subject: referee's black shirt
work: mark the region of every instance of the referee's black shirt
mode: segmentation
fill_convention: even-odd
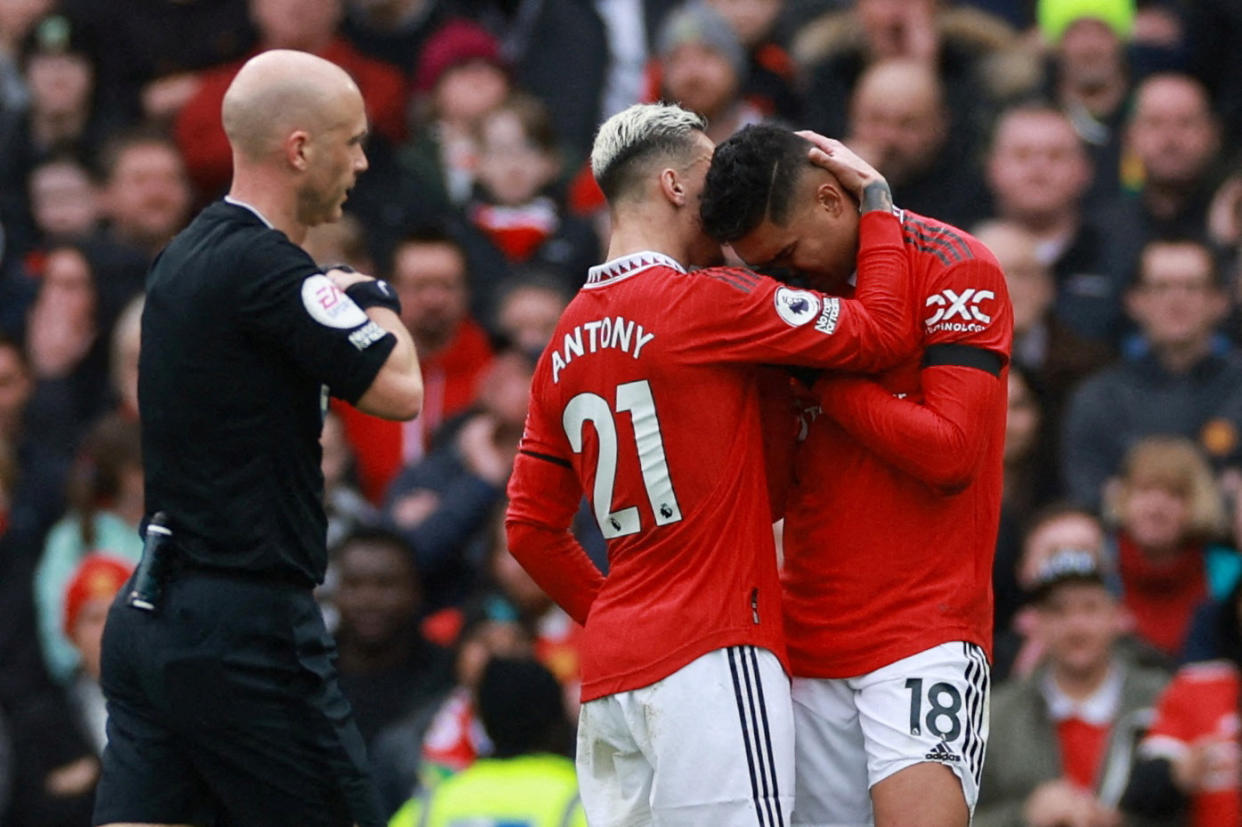
[[[139,393],[143,438],[147,513],[167,512],[177,548],[198,565],[320,582],[327,567],[319,437],[328,393],[352,403],[363,395],[397,342],[327,280],[306,253],[244,205],[222,201],[208,207],[166,247],[149,272],[141,338]]]

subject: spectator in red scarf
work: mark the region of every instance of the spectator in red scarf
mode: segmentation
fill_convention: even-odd
[[[1135,618],[1137,636],[1174,659],[1180,656],[1195,608],[1206,599],[1225,597],[1238,579],[1242,563],[1234,550],[1212,544],[1225,530],[1225,515],[1221,494],[1206,461],[1192,442],[1182,437],[1156,436],[1139,441],[1128,454],[1109,504],[1116,525],[1117,567],[1122,584],[1124,604]]]

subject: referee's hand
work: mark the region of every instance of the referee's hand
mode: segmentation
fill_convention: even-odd
[[[332,268],[325,272],[325,276],[340,290],[343,292],[349,287],[360,282],[375,280],[372,276],[354,271],[349,271],[337,268]]]

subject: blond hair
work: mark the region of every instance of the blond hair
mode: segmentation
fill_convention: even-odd
[[[1194,442],[1184,437],[1162,435],[1143,438],[1128,451],[1122,466],[1122,474],[1108,502],[1108,516],[1112,522],[1119,524],[1128,498],[1138,488],[1159,487],[1182,498],[1188,505],[1187,538],[1204,541],[1223,536],[1227,526],[1227,517],[1221,492],[1209,464]]]

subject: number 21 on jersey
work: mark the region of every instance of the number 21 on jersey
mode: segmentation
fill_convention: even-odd
[[[620,384],[616,389],[615,416],[612,405],[600,395],[587,392],[577,394],[566,404],[562,418],[564,430],[575,453],[583,453],[585,422],[590,421],[595,429],[599,445],[592,497],[593,510],[604,538],[611,539],[636,533],[642,530],[639,508],[634,504],[611,510],[617,472],[618,454],[617,415],[629,411],[644,487],[658,527],[680,521],[682,516],[669,473],[657,413],[648,380]]]

